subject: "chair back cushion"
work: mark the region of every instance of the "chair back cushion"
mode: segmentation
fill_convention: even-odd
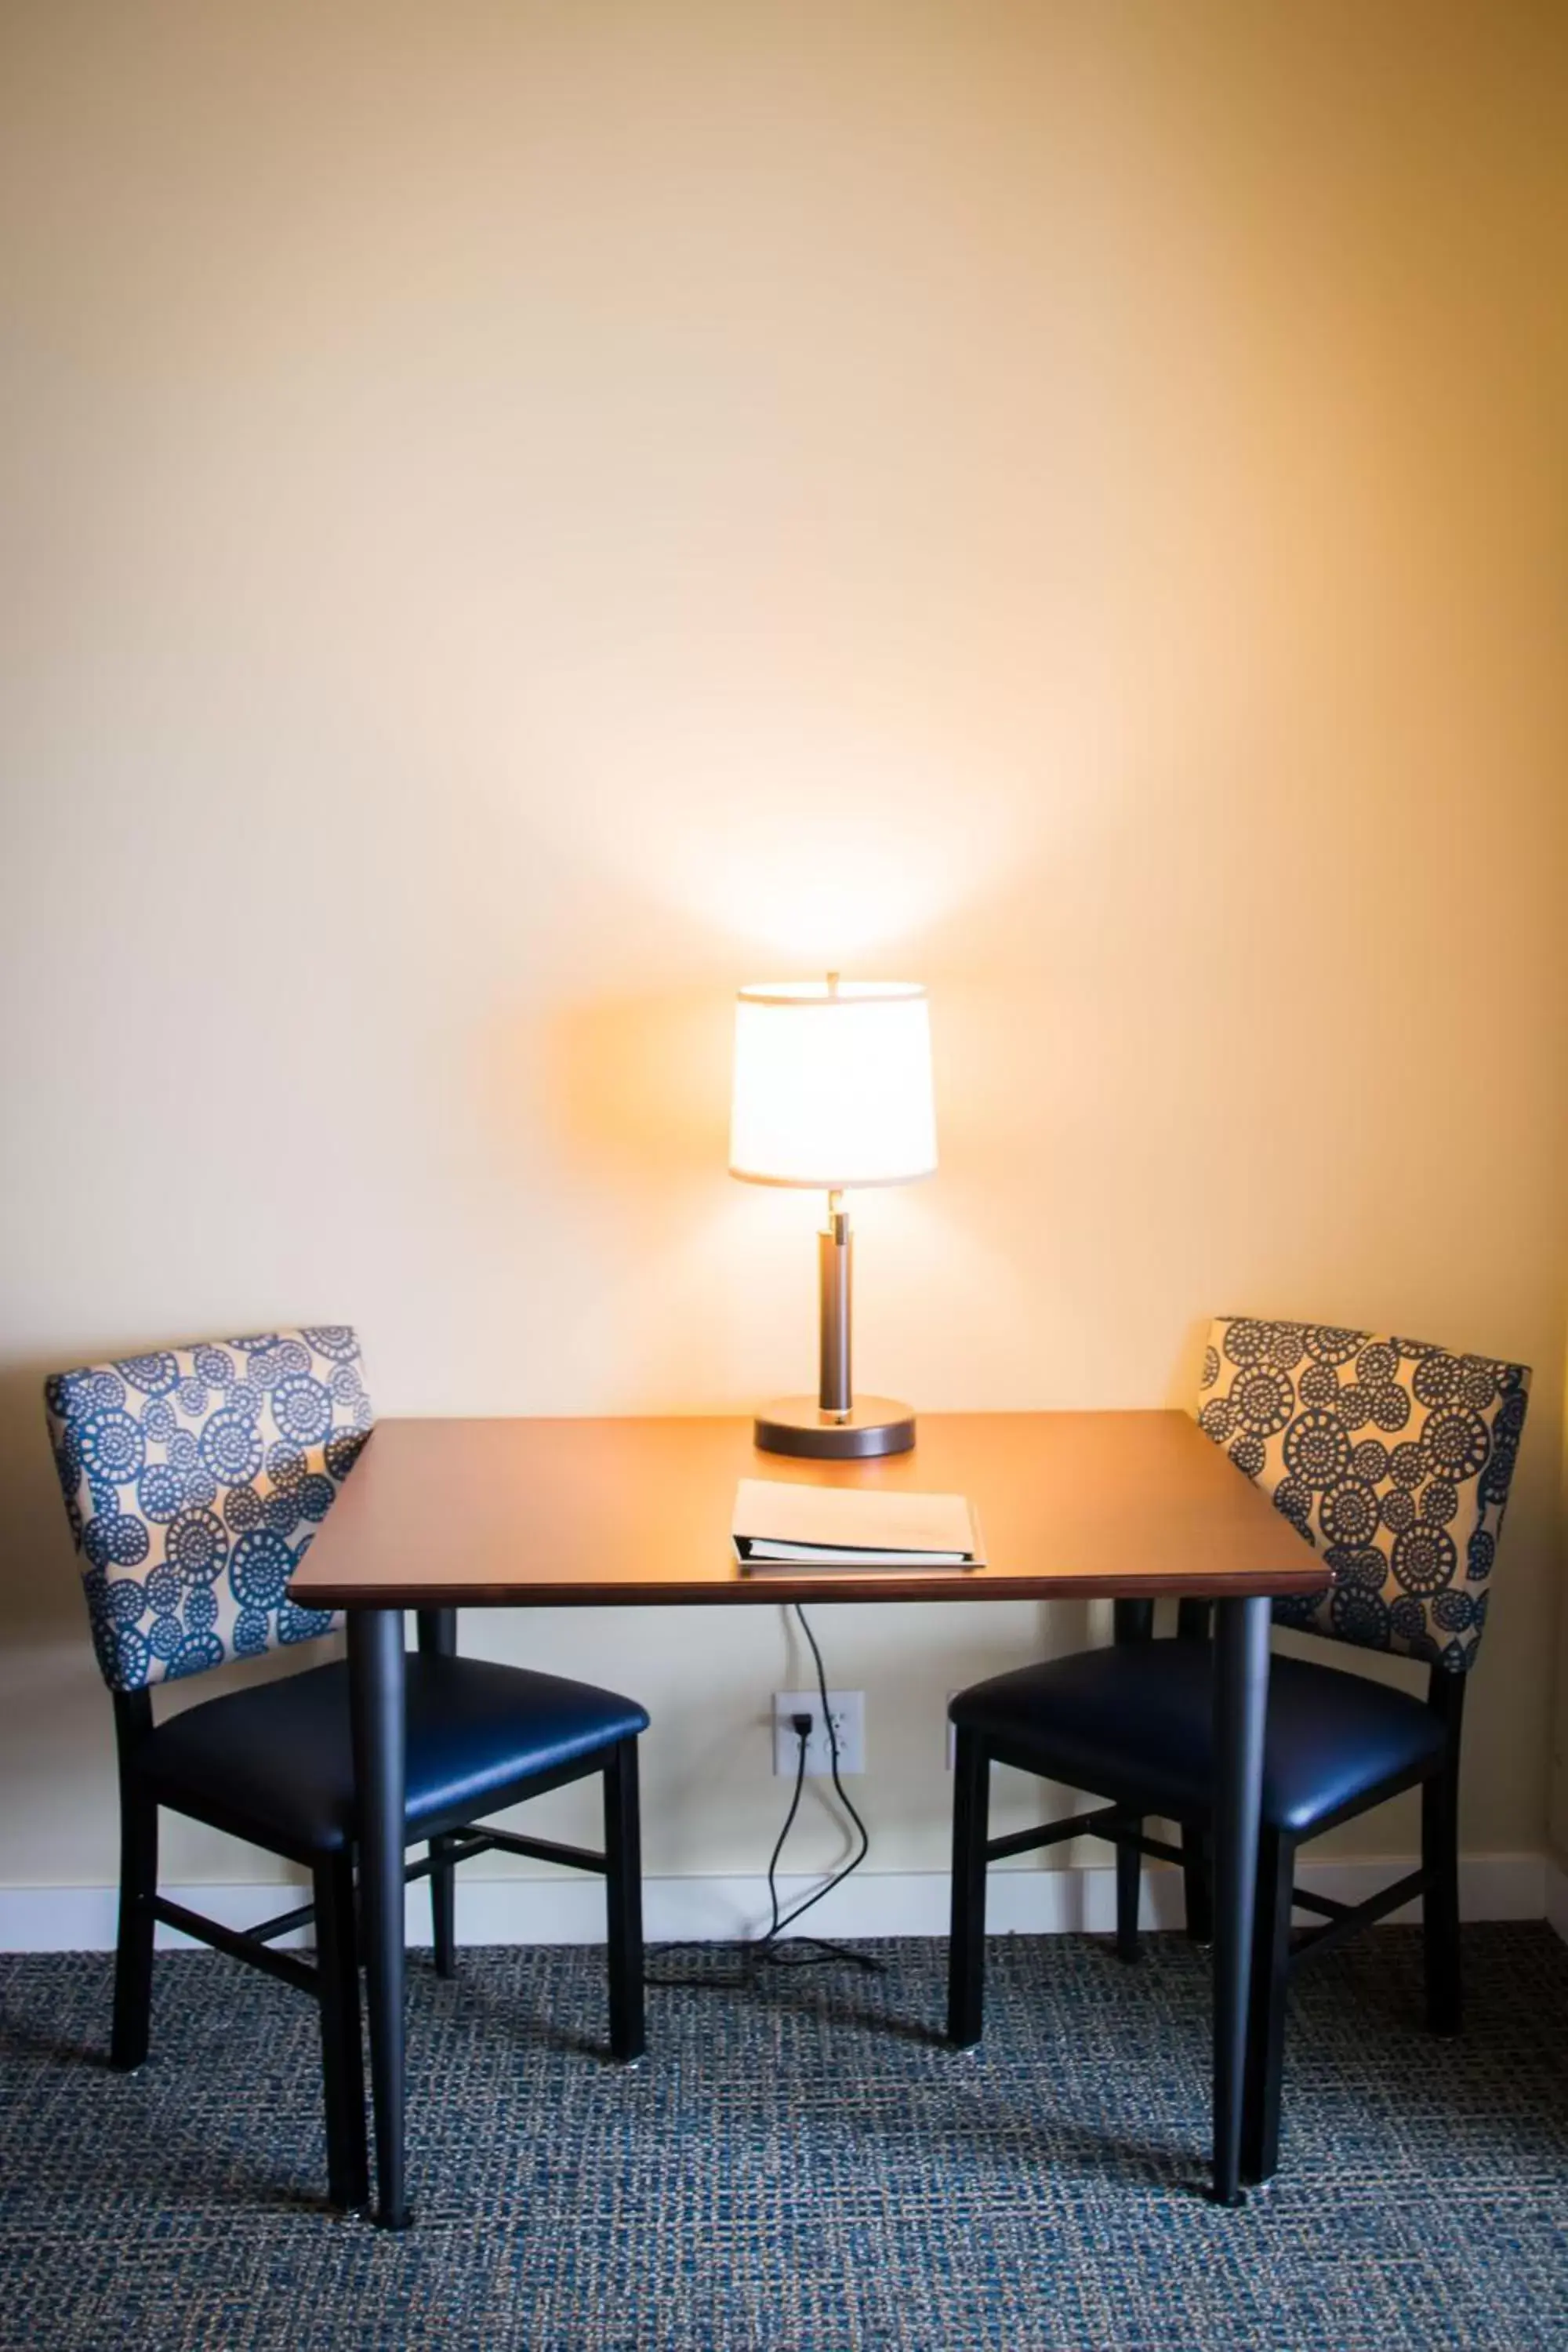
[[[298,1609],[284,1591],[374,1423],[354,1330],[329,1326],[267,1333],[142,1355],[51,1376],[45,1384],[45,1402],[62,1491],[79,1555],[98,1662],[110,1689],[129,1692],[331,1632],[341,1620],[331,1612]]]
[[[1487,1614],[1489,1584],[1526,1410],[1530,1370],[1482,1356],[1453,1354],[1428,1344],[1333,1327],[1226,1317],[1212,1324],[1200,1386],[1199,1424],[1321,1551],[1335,1579],[1321,1593],[1277,1601],[1276,1621],[1463,1672],[1473,1664]]]

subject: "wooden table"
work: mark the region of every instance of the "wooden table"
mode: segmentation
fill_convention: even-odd
[[[1238,2166],[1271,1596],[1321,1589],[1324,1567],[1262,1494],[1179,1412],[922,1415],[915,1452],[881,1461],[826,1465],[757,1453],[747,1420],[716,1418],[393,1421],[379,1426],[289,1589],[300,1606],[347,1610],[380,2222],[406,2227],[404,2018],[405,1611],[466,1606],[756,1604],[1205,1596],[1215,1601],[1214,2191],[1219,2202],[1239,2203]],[[866,1489],[964,1492],[978,1509],[989,1565],[971,1571],[739,1571],[728,1537],[737,1480],[746,1475]]]

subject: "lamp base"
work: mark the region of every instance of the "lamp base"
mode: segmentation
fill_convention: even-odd
[[[759,1449],[782,1454],[823,1459],[861,1459],[900,1454],[914,1447],[916,1428],[913,1408],[894,1399],[873,1395],[859,1397],[845,1415],[824,1411],[815,1397],[803,1396],[775,1400],[754,1417],[754,1441]]]

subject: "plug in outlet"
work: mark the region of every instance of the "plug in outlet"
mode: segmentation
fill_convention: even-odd
[[[790,1718],[796,1714],[809,1715],[813,1725],[806,1749],[806,1776],[828,1776],[832,1769],[831,1748],[823,1719],[819,1691],[773,1693],[774,1775],[793,1780],[797,1768],[798,1740]],[[838,1754],[838,1769],[841,1776],[864,1773],[864,1693],[829,1691],[828,1702]]]

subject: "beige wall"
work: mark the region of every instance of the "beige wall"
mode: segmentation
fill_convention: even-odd
[[[1545,1830],[1565,1294],[1563,534],[1568,19],[1553,8],[781,5],[102,5],[11,6],[0,61],[4,732],[4,1306],[0,1882],[107,1879],[115,1848],[109,1738],[36,1402],[42,1370],[104,1349],[297,1318],[359,1321],[384,1412],[732,1408],[810,1377],[813,1203],[731,1185],[723,1172],[730,990],[770,971],[910,972],[932,987],[944,1164],[931,1185],[861,1202],[860,1376],[934,1407],[1182,1401],[1213,1308],[1364,1321],[1531,1360],[1538,1384],[1470,1729],[1465,1841],[1476,1852],[1539,1848]],[[618,1681],[647,1699],[650,1869],[755,1870],[780,1811],[761,1719],[800,1663],[773,1612],[470,1622],[471,1643]],[[823,1619],[834,1680],[868,1690],[875,1865],[939,1868],[946,1848],[942,1694],[973,1674],[1086,1635],[1084,1612],[849,1611]],[[237,1849],[174,1836],[173,1874],[249,1874]],[[1409,1818],[1355,1833],[1370,1851],[1409,1845]]]

